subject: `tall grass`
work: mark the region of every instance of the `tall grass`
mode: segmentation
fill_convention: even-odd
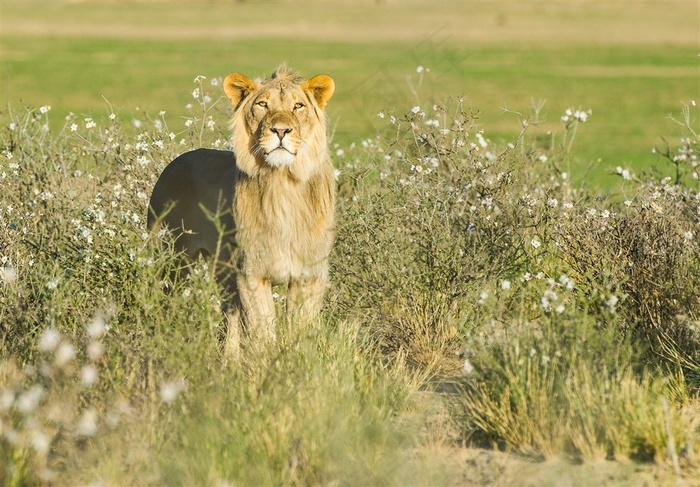
[[[219,87],[198,76],[195,93],[197,114],[175,123],[164,114],[142,117],[135,131],[116,115],[99,119],[71,116],[57,133],[50,130],[50,107],[3,112],[0,136],[0,421],[2,481],[10,486],[28,483],[189,484],[416,484],[441,481],[432,464],[411,452],[423,444],[446,441],[449,435],[438,430],[416,398],[427,390],[443,398],[464,441],[548,457],[633,459],[678,465],[680,477],[697,474],[699,361],[697,361],[700,279],[700,202],[697,179],[698,136],[692,131],[695,114],[688,109],[681,146],[667,151],[673,179],[618,171],[629,201],[601,200],[572,185],[566,169],[577,131],[595,120],[585,109],[565,112],[561,129],[544,142],[527,134],[542,107],[520,116],[520,135],[509,144],[497,145],[474,124],[475,116],[460,99],[380,115],[386,127],[377,137],[334,149],[340,195],[338,239],[332,260],[332,287],[323,317],[306,327],[282,323],[277,343],[233,363],[222,352],[224,295],[206,261],[198,262],[186,278],[174,279],[179,261],[173,249],[145,231],[146,204],[156,177],[168,161],[193,146],[226,147],[228,134],[211,115]]]

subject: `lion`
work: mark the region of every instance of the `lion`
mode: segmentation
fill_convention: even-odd
[[[269,79],[253,80],[239,73],[228,74],[222,86],[233,107],[232,126],[232,151],[197,149],[179,156],[166,167],[155,184],[149,204],[148,227],[152,231],[164,225],[175,235],[175,247],[193,261],[201,254],[215,258],[219,278],[232,292],[233,299],[228,314],[227,351],[237,353],[241,327],[250,340],[274,341],[276,317],[272,285],[287,285],[286,314],[288,319],[313,319],[319,314],[328,282],[328,260],[335,237],[335,177],[327,139],[327,127],[324,110],[335,89],[333,78],[320,74],[307,80],[283,65],[275,70]]]

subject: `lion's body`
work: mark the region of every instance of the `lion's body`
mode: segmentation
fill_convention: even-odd
[[[201,149],[183,154],[166,167],[155,186],[150,204],[149,228],[163,222],[177,235],[176,246],[191,258],[201,254],[217,256],[220,266],[236,271],[228,282],[235,295],[233,311],[241,311],[249,336],[274,338],[274,307],[271,284],[288,284],[287,313],[290,317],[313,318],[320,310],[328,279],[328,260],[335,234],[335,185],[333,169],[327,145],[325,117],[322,110],[334,89],[332,79],[321,75],[306,81],[280,67],[268,81],[254,82],[241,75],[231,74],[226,78],[225,89],[235,108],[232,122],[233,134],[233,152]],[[236,320],[230,320],[228,349],[236,349],[238,332]]]
[[[232,152],[207,149],[198,149],[181,155],[170,163],[164,170],[153,189],[148,217],[148,227],[153,228],[159,221],[166,224],[176,234],[176,245],[179,250],[185,251],[191,260],[200,254],[216,256],[220,232],[214,222],[205,217],[200,204],[213,213],[221,208],[219,224],[233,231],[234,225],[231,209],[238,170]]]

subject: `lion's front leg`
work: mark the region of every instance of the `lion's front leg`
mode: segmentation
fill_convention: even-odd
[[[321,310],[324,296],[327,286],[327,278],[324,276],[294,280],[290,282],[287,294],[287,318],[290,320],[296,319],[311,320],[318,316]]]
[[[248,337],[252,342],[261,341],[265,342],[274,341],[275,337],[274,323],[275,317],[275,309],[272,295],[271,282],[267,279],[242,275],[239,275],[237,281],[244,321]]]

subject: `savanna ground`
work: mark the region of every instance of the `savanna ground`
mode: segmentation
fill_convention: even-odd
[[[0,241],[0,424],[3,484],[139,484],[556,485],[697,485],[699,458],[700,199],[697,173],[700,27],[698,2],[628,3],[577,2],[119,3],[1,2]],[[334,76],[338,89],[328,108],[340,194],[338,240],[332,259],[332,288],[322,320],[306,327],[281,322],[279,343],[233,364],[220,354],[222,294],[204,261],[184,281],[167,279],[178,262],[170,248],[162,248],[144,229],[147,198],[162,166],[186,149],[226,146],[228,107],[220,97],[220,78],[234,69],[252,76],[266,74],[284,60],[307,76],[323,72]]]

